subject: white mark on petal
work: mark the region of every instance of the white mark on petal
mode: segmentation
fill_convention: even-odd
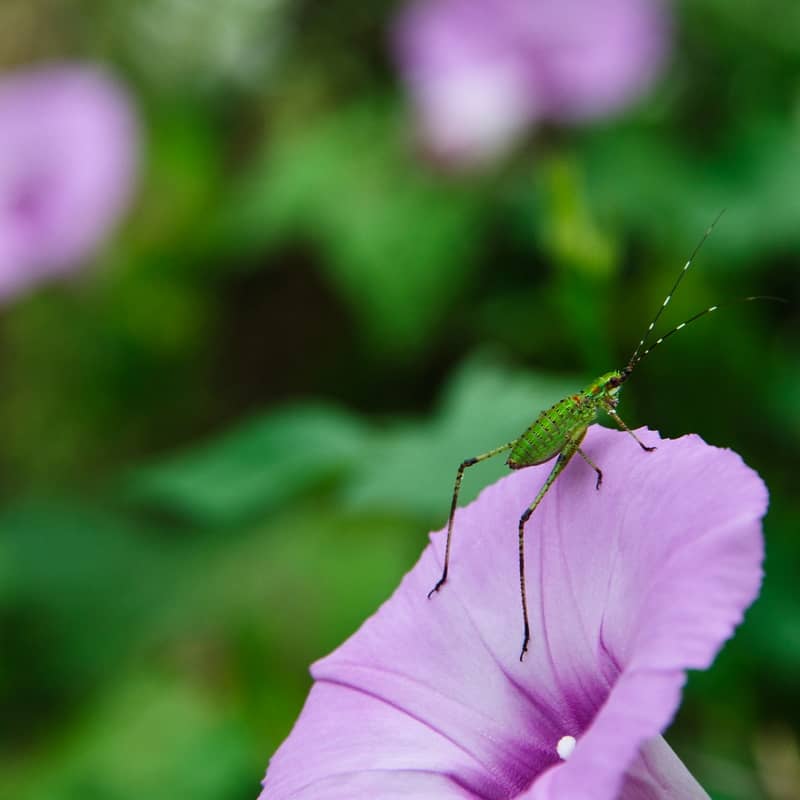
[[[574,750],[577,743],[575,737],[569,735],[565,735],[558,740],[556,747],[557,753],[562,760],[568,759]]]

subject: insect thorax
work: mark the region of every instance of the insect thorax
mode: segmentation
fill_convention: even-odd
[[[584,388],[581,392],[565,397],[540,414],[534,422],[516,441],[506,463],[512,470],[545,462],[562,451],[569,439],[580,440],[588,426],[595,421],[600,410],[615,407],[624,377],[619,371],[612,371],[601,376]]]

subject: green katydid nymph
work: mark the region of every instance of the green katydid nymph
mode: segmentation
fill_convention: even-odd
[[[551,471],[533,501],[522,513],[518,525],[519,569],[520,590],[524,632],[520,662],[527,650],[530,637],[525,581],[524,537],[525,525],[552,485],[576,453],[596,472],[596,489],[600,489],[603,477],[601,470],[580,447],[589,426],[595,422],[600,412],[604,412],[646,452],[656,450],[640,440],[617,414],[620,390],[641,360],[667,339],[688,325],[722,306],[712,306],[692,316],[647,346],[648,341],[662,313],[669,303],[700,249],[719,219],[721,213],[706,231],[680,272],[671,289],[624,368],[603,374],[578,393],[567,396],[539,414],[535,421],[518,437],[483,454],[464,460],[458,467],[448,521],[444,563],[441,577],[428,594],[429,598],[443,586],[447,580],[454,519],[463,473],[466,468],[508,451],[507,466],[513,470],[541,464],[556,458]],[[746,297],[737,302],[763,299],[781,300],[773,297]]]

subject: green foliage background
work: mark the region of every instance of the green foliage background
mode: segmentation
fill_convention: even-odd
[[[0,61],[7,70],[43,59],[86,58],[108,62],[130,86],[143,116],[147,152],[136,206],[112,241],[77,282],[40,288],[0,312],[0,630],[0,796],[20,799],[253,798],[270,755],[289,731],[309,687],[308,664],[338,645],[392,590],[446,517],[456,463],[517,434],[543,406],[625,360],[702,231],[723,206],[727,213],[669,311],[672,323],[714,303],[751,294],[779,294],[790,303],[738,306],[676,338],[637,371],[623,398],[624,419],[674,436],[697,431],[710,443],[736,449],[771,488],[765,589],[710,672],[692,676],[669,740],[716,800],[800,798],[800,614],[797,468],[800,437],[800,14],[795,0],[697,0],[677,4],[673,62],[654,92],[624,115],[591,127],[534,134],[495,169],[467,176],[441,173],[414,154],[410,110],[388,56],[387,35],[395,3],[244,0],[222,4],[153,0],[5,0],[0,9]],[[465,502],[502,470],[491,463],[465,480]]]

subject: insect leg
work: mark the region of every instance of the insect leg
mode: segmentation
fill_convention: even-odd
[[[541,501],[554,481],[566,466],[576,451],[580,452],[579,445],[586,432],[586,427],[575,432],[568,440],[556,461],[544,484],[531,504],[520,517],[518,531],[519,563],[520,589],[524,628],[524,634],[522,648],[520,654],[520,661],[523,660],[530,637],[525,581],[524,536],[524,526]]]
[[[627,432],[633,437],[643,450],[650,452],[656,450],[656,447],[646,446],[624,422],[619,416],[614,409],[606,407],[606,410],[609,415],[621,429]]]
[[[602,483],[603,478],[603,474],[601,470],[588,456],[581,448],[577,448],[577,452],[584,460],[588,465],[594,469],[597,474],[596,489],[599,490]]]
[[[434,587],[428,594],[428,598],[440,589],[447,579],[451,543],[455,511],[457,507],[458,496],[464,471],[467,468],[497,455],[512,448],[517,440],[514,440],[478,456],[464,460],[459,466],[457,472],[448,523],[444,565],[442,575]]]

